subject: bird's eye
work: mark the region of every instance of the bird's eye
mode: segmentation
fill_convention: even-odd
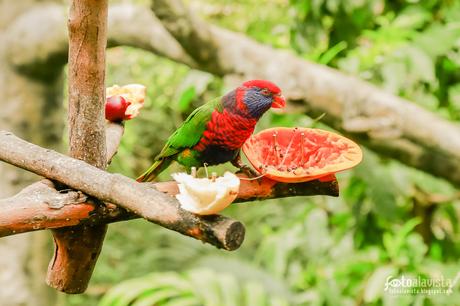
[[[261,91],[262,94],[266,96],[268,96],[272,93],[266,88],[263,88]]]

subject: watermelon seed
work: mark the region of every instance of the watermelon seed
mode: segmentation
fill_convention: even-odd
[[[278,148],[277,137],[277,133],[274,133],[273,136],[274,147],[275,163],[278,164],[279,164]]]

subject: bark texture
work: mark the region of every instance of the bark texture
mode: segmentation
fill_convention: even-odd
[[[108,0],[75,0],[71,2],[68,22],[69,36],[69,71],[68,75],[69,81],[69,136],[70,156],[84,161],[104,170],[106,165],[105,120],[105,59]],[[47,282],[52,288],[68,293],[81,293],[86,290],[99,255],[101,251],[107,227],[107,225],[83,226],[54,230],[53,234],[55,245],[55,252],[48,269]]]
[[[156,15],[170,32],[175,34],[174,36],[177,40],[198,65],[211,73],[222,74],[222,67],[215,65],[219,64],[218,59],[218,47],[213,39],[210,27],[202,20],[195,15],[189,12],[189,8],[184,5],[181,0],[167,0],[167,6],[163,2],[165,1],[152,1],[152,8]]]
[[[69,30],[69,59],[68,63],[69,69],[69,116],[69,136],[70,156],[84,161],[99,168],[104,169],[106,165],[105,120],[105,60],[107,17],[108,7],[107,1],[89,0],[72,1],[69,16],[68,26]]]

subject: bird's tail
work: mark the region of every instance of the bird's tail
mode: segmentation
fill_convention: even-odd
[[[148,182],[152,181],[164,170],[169,166],[172,161],[173,160],[171,160],[167,158],[163,158],[165,159],[160,159],[154,162],[151,167],[147,170],[140,176],[136,179],[136,181],[141,182]]]

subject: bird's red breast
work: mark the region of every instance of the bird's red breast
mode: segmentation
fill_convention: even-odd
[[[218,146],[228,150],[235,150],[241,148],[244,143],[250,136],[254,130],[257,120],[253,118],[244,117],[238,114],[232,113],[224,109],[222,113],[215,111],[212,114],[211,120],[206,124],[206,129],[203,133],[203,135],[198,143],[193,149],[200,151],[204,151],[209,146]]]

